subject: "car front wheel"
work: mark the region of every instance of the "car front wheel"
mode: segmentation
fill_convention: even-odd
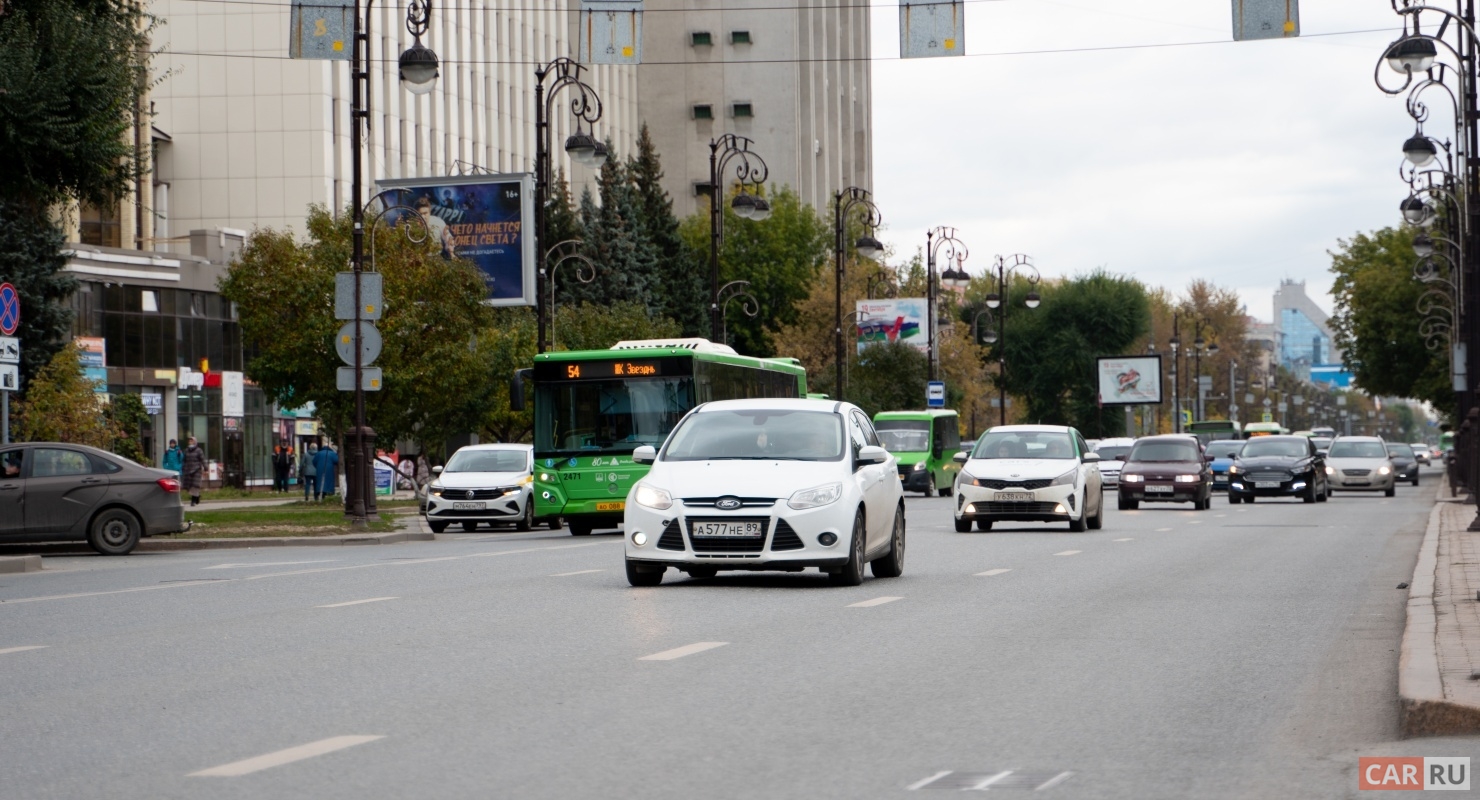
[[[878,578],[893,578],[898,577],[903,573],[905,550],[905,519],[903,507],[896,510],[891,537],[890,550],[882,557],[870,562],[870,568],[874,576]]]
[[[829,578],[834,585],[855,586],[862,584],[864,573],[864,540],[865,522],[863,514],[860,510],[855,515],[852,534],[850,540],[850,548],[847,562],[836,572],[830,573]]]
[[[655,567],[641,566],[630,560],[626,560],[625,564],[627,578],[630,585],[637,587],[645,587],[656,586],[661,583],[666,567]]]
[[[516,525],[516,530],[522,532],[530,531],[534,526],[534,513],[533,502],[532,497],[527,504],[524,514]]]
[[[91,547],[102,555],[125,555],[134,549],[138,542],[141,534],[138,520],[132,513],[124,509],[115,508],[106,510],[95,518],[90,529],[88,540]]]
[[[959,533],[965,533],[970,531],[972,526],[972,522],[970,518],[955,518],[954,523],[955,531]]]
[[[428,526],[433,533],[441,533],[445,531],[448,526],[448,522],[433,522],[429,521]]]

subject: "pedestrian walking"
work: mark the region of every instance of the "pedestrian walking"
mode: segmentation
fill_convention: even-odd
[[[286,444],[275,447],[272,463],[274,472],[273,491],[287,493],[288,489],[288,479],[291,467],[291,450]]]
[[[303,486],[305,503],[311,499],[318,501],[318,489],[316,463],[317,446],[313,443],[309,443],[300,465],[300,481]]]
[[[206,476],[207,463],[204,449],[199,446],[195,437],[191,436],[187,441],[187,445],[183,454],[181,473],[184,486],[191,498],[191,506],[197,506]]]
[[[168,445],[166,452],[164,453],[162,465],[163,469],[174,471],[178,475],[180,474],[183,466],[183,452],[179,447],[176,439],[170,439]]]
[[[339,457],[332,444],[327,444],[315,455],[315,463],[319,484],[317,496],[321,498],[335,494],[337,484],[337,468],[339,461]]]

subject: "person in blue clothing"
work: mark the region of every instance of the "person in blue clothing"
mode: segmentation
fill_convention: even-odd
[[[183,451],[179,448],[176,439],[170,439],[167,449],[163,457],[162,468],[168,470],[174,471],[177,475],[182,471],[184,455]]]
[[[327,444],[319,450],[315,457],[316,470],[319,483],[316,492],[316,499],[321,499],[334,494],[337,486],[337,468],[339,461],[339,457],[332,444]]]

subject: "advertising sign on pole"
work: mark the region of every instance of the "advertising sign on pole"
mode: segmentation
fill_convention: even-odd
[[[228,371],[222,371],[221,376],[222,402],[222,414],[226,417],[244,417],[244,376],[242,372]]]
[[[1232,0],[1233,40],[1240,41],[1266,39],[1291,38],[1299,36],[1299,11],[1298,0]]]
[[[97,392],[106,392],[107,377],[106,362],[106,343],[103,337],[76,337],[73,341],[75,346],[80,350],[79,355],[85,378],[93,383]]]
[[[533,237],[533,174],[510,174],[469,177],[429,177],[378,181],[379,190],[402,189],[381,199],[392,207],[384,218],[388,225],[419,224],[410,217],[420,215],[434,241],[440,244],[444,257],[468,260],[479,270],[487,288],[486,304],[494,306],[533,306],[535,302],[535,274],[538,246]],[[372,206],[372,214],[381,210]]]
[[[1161,360],[1159,355],[1121,357],[1101,357],[1097,359],[1097,372],[1099,396],[1101,405],[1132,405],[1159,404],[1163,402],[1162,395]]]
[[[964,56],[964,5],[961,0],[947,1],[934,0],[925,2],[901,2],[899,7],[900,47],[901,58],[915,58],[957,56]]]
[[[140,395],[146,413],[150,416],[157,416],[163,413],[163,395],[158,392],[144,391]]]
[[[898,342],[912,346],[923,353],[928,351],[929,333],[925,326],[927,317],[927,298],[901,298],[900,299],[862,300],[856,302],[857,317],[856,336],[857,349],[860,353],[870,344]]]

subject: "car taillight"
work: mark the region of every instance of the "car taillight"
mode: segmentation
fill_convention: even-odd
[[[160,478],[156,482],[159,487],[166,492],[177,493],[180,491],[180,483],[176,478]]]

